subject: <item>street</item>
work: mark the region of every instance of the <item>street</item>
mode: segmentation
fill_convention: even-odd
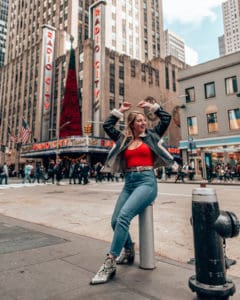
[[[123,182],[110,182],[96,183],[92,180],[88,185],[69,185],[66,180],[59,186],[48,184],[24,184],[14,184],[7,186],[2,185],[0,191],[0,214],[35,223],[110,242],[112,237],[112,231],[110,225],[111,216],[115,202],[122,187]],[[190,224],[192,193],[193,188],[199,188],[199,184],[185,184],[163,183],[158,182],[158,196],[154,204],[154,222],[155,250],[157,255],[185,263],[194,257],[193,244],[192,228]],[[212,188],[216,191],[220,209],[234,212],[240,219],[239,194],[239,186],[216,185],[212,186],[206,186]],[[240,240],[238,236],[232,239],[227,239],[227,256],[232,259],[236,259],[239,264],[240,258]],[[138,219],[134,218],[130,231],[138,249]],[[240,269],[237,263],[226,272],[231,275],[240,277]]]

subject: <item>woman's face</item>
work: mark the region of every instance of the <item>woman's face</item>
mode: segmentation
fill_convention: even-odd
[[[132,129],[135,136],[137,136],[145,132],[147,123],[146,120],[145,116],[141,114],[137,114],[137,115],[133,123]]]

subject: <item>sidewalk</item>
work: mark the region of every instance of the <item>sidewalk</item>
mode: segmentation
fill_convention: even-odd
[[[7,217],[0,215],[0,300],[7,300],[93,300],[123,300],[158,300],[197,300],[196,294],[188,288],[188,278],[195,273],[194,266],[159,257],[156,257],[156,268],[152,270],[143,270],[138,267],[139,258],[137,254],[135,265],[131,266],[119,266],[116,277],[108,284],[93,286],[89,285],[90,280],[101,264],[109,245],[108,243],[98,240],[75,234]],[[236,286],[237,291],[230,300],[240,300],[240,278],[231,278]]]
[[[208,185],[225,185],[229,186],[230,185],[236,186],[240,185],[240,180],[234,178],[234,180],[230,180],[226,181],[222,180],[214,179],[211,181],[205,180],[207,179],[202,179],[202,177],[198,175],[199,176],[195,176],[193,180],[189,180],[188,176],[185,176],[184,181],[185,184],[202,184],[204,183]],[[170,179],[169,177],[168,179],[166,175],[165,178],[166,179],[158,179],[158,182],[170,183],[174,183],[176,179],[176,175],[171,175]],[[181,181],[179,181],[175,184],[180,184],[184,183]]]

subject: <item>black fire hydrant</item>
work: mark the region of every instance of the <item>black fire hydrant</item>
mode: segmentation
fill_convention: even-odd
[[[194,239],[195,261],[195,267],[196,275],[191,276],[189,279],[189,286],[192,291],[197,293],[199,297],[210,299],[226,299],[235,293],[235,284],[230,280],[226,279],[226,257],[224,251],[223,242],[225,238],[237,236],[239,233],[239,222],[235,214],[231,212],[223,211],[220,212],[215,190],[210,188],[198,188],[193,190],[192,196],[192,222]]]

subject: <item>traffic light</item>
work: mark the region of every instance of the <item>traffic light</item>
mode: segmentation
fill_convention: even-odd
[[[92,125],[90,124],[88,124],[84,126],[84,130],[85,134],[90,135],[92,132]]]

